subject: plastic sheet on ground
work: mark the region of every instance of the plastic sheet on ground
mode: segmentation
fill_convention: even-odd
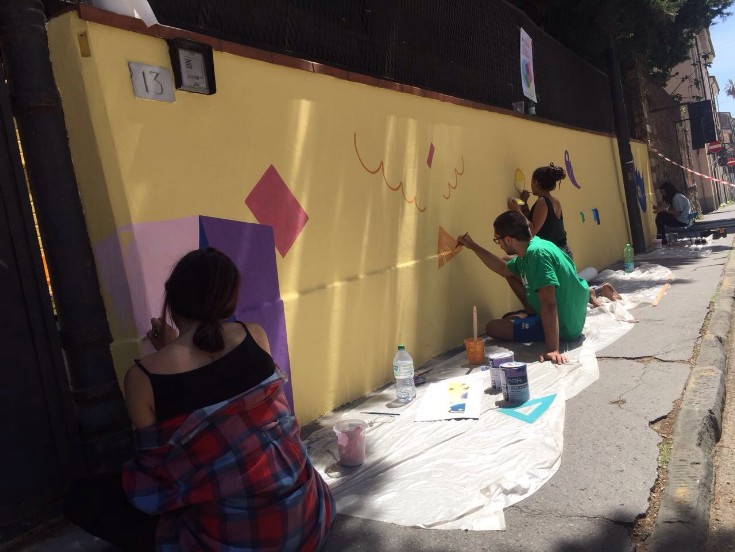
[[[464,350],[425,373],[427,384],[464,375],[482,380],[485,390],[479,419],[416,422],[415,418],[428,385],[419,385],[415,402],[399,407],[395,402],[395,388],[390,386],[324,421],[330,425],[311,434],[306,442],[310,457],[333,491],[339,513],[402,525],[444,529],[495,530],[505,529],[503,509],[534,493],[558,470],[562,457],[565,402],[599,378],[596,353],[632,329],[634,317],[620,304],[607,303],[602,307],[589,309],[583,339],[561,345],[571,362],[561,365],[537,361],[544,344],[493,342],[493,347],[513,350],[516,359],[528,363],[530,400],[519,408],[508,408],[499,391],[490,389],[490,373],[468,364]],[[368,421],[366,462],[362,466],[347,468],[339,465],[332,423],[341,418],[360,418]],[[662,270],[640,266],[629,278],[643,282],[648,278],[656,279],[657,295],[667,278]],[[654,293],[645,284],[630,291],[631,303],[642,304]]]
[[[661,298],[672,278],[671,270],[661,265],[645,263],[636,266],[634,272],[628,273],[621,270],[603,270],[592,283],[598,285],[604,282],[610,283],[624,298],[617,302],[619,307],[629,310],[645,304],[656,305]]]
[[[648,252],[644,254],[637,255],[633,258],[636,262],[643,261],[647,261],[654,262],[658,259],[671,258],[702,258],[712,254],[712,247],[716,244],[714,239],[710,236],[703,239],[704,243],[694,244],[694,238],[682,238],[674,243]]]

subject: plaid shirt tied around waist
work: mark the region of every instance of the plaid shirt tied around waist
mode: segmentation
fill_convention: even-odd
[[[161,516],[156,533],[156,549],[161,552],[214,550],[223,551],[316,551],[322,544],[335,515],[334,501],[327,485],[313,467],[299,436],[299,424],[290,412],[282,386],[284,377],[278,372],[257,386],[229,400],[169,419],[136,431],[136,453],[123,467],[123,486],[131,502],[139,509],[147,513]]]

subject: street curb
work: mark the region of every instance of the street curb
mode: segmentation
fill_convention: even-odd
[[[681,405],[674,428],[672,450],[668,468],[668,479],[662,492],[658,515],[651,537],[650,552],[698,552],[708,536],[709,515],[714,483],[714,448],[721,435],[721,421],[725,398],[725,376],[727,372],[728,342],[732,326],[733,310],[735,303],[735,257],[731,249],[715,299],[711,317],[702,337],[699,354],[684,391]]]

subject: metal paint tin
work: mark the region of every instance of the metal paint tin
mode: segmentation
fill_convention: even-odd
[[[500,365],[501,377],[501,384],[503,397],[509,404],[521,404],[529,400],[530,397],[526,363],[520,362],[508,362]]]
[[[511,351],[504,351],[502,352],[498,352],[486,353],[486,363],[488,366],[491,373],[491,388],[495,390],[502,390],[501,381],[501,373],[500,366],[505,363],[514,362],[514,353]]]

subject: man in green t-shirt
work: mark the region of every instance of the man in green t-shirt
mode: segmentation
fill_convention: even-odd
[[[580,336],[585,322],[589,292],[588,284],[578,276],[572,259],[551,242],[532,236],[526,217],[514,211],[507,211],[496,218],[493,224],[495,235],[493,241],[500,246],[505,253],[518,256],[506,262],[475,243],[468,234],[458,238],[458,242],[472,250],[488,268],[508,279],[511,287],[522,302],[528,316],[521,319],[500,319],[488,321],[486,328],[487,335],[499,339],[524,342],[535,341],[545,341],[546,351],[540,360],[549,360],[555,363],[567,363],[567,357],[559,352],[559,340],[574,340]]]

